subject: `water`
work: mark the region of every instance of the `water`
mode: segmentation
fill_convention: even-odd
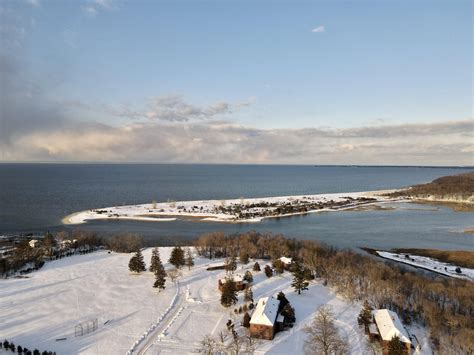
[[[0,233],[5,234],[68,230],[76,227],[61,225],[61,219],[68,214],[82,210],[116,205],[146,203],[153,201],[208,199],[222,199],[360,191],[397,188],[430,181],[437,177],[465,172],[469,169],[440,168],[390,167],[264,166],[240,165],[168,165],[44,164],[0,164]],[[81,229],[107,233],[133,232],[143,235],[147,240],[155,242],[172,243],[178,239],[190,239],[204,232],[220,230],[230,233],[252,230],[284,234],[290,237],[319,240],[342,247],[413,247],[474,250],[474,236],[458,232],[474,227],[473,213],[453,212],[450,208],[410,204],[394,211],[381,211],[322,213],[296,217],[266,220],[257,224],[228,224],[205,222],[180,221],[163,223],[128,221],[96,221],[81,225]]]

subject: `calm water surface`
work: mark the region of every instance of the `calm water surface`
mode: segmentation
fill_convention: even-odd
[[[237,198],[361,191],[397,188],[430,181],[436,177],[464,172],[469,169],[400,167],[324,167],[302,166],[194,165],[164,165],[48,164],[0,164],[0,234],[7,234],[64,230],[75,227],[61,225],[61,219],[67,214],[86,209],[126,204],[148,203],[152,201]],[[183,221],[157,223],[130,221],[96,221],[81,225],[81,229],[107,233],[132,232],[142,234],[148,241],[170,243],[176,240],[190,239],[204,232],[219,230],[231,233],[252,230],[284,234],[295,238],[319,240],[342,247],[354,247],[363,246],[384,248],[395,247],[413,247],[474,250],[474,236],[459,232],[474,227],[473,213],[453,212],[450,208],[410,204],[403,204],[391,211],[378,211],[323,213],[280,219],[269,219],[257,224],[230,224]]]

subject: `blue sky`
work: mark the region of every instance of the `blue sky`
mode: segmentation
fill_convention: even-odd
[[[172,1],[77,0],[68,1],[0,1],[4,22],[4,48],[20,67],[22,78],[40,88],[42,100],[61,106],[61,116],[69,121],[101,124],[119,127],[132,123],[167,122],[222,121],[259,130],[318,128],[323,129],[350,129],[380,125],[441,124],[472,119],[472,6],[470,1]],[[169,96],[177,98],[173,104],[150,101]],[[182,109],[178,119],[163,114],[163,106],[168,115],[170,110]],[[206,113],[188,117],[182,115],[198,108]],[[8,36],[16,39],[14,44],[7,43]]]

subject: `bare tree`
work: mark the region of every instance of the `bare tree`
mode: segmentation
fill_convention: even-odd
[[[167,276],[174,282],[180,275],[181,277],[181,273],[178,269],[174,268],[167,271]]]
[[[316,314],[311,324],[304,327],[304,331],[309,335],[305,343],[305,352],[308,354],[320,353],[325,355],[334,354],[345,354],[348,350],[347,342],[341,338],[334,323],[334,318],[330,308],[327,306],[322,306]]]
[[[199,352],[201,352],[209,355],[213,355],[218,349],[218,342],[210,335],[206,335],[202,341],[201,340],[200,345]]]
[[[249,334],[243,337],[244,343],[244,348],[243,346],[244,353],[249,354],[253,354],[257,348],[259,344],[259,340],[258,339],[253,337]]]

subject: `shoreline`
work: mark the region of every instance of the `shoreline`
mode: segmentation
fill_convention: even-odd
[[[263,197],[259,198],[244,198],[224,200],[176,201],[123,206],[115,206],[75,212],[64,217],[61,222],[66,225],[73,225],[82,224],[92,220],[116,220],[123,219],[154,222],[165,222],[178,220],[180,216],[206,222],[241,223],[257,223],[268,218],[281,218],[320,212],[331,212],[355,209],[361,206],[368,206],[388,202],[401,201],[401,198],[393,198],[383,195],[397,190],[379,190],[377,191],[351,192],[310,195]],[[280,209],[301,209],[293,212],[278,214]],[[242,210],[251,216],[242,217],[238,214]],[[306,206],[312,206],[312,209],[306,209]]]

